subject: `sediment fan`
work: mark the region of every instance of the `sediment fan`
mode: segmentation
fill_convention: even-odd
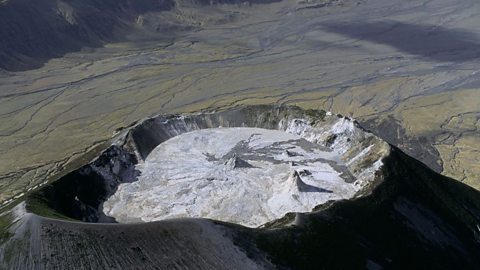
[[[217,112],[153,117],[122,131],[112,141],[112,146],[91,162],[40,190],[36,191],[1,215],[0,257],[4,269],[251,269],[290,268],[296,269],[397,268],[474,269],[480,267],[479,193],[472,188],[438,174],[362,128],[354,120],[317,110],[305,110],[295,107],[251,106]],[[194,207],[224,196],[212,209]],[[193,157],[198,158],[196,163],[181,163]],[[228,190],[225,185],[232,185],[232,192],[222,193],[217,191]],[[184,186],[197,188],[180,190]],[[256,190],[250,185],[260,184]]]

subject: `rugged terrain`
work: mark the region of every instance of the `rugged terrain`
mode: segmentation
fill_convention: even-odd
[[[275,2],[185,1],[43,1],[9,0],[0,2],[0,64],[3,68],[0,75],[0,202],[16,196],[41,183],[58,178],[58,173],[78,167],[86,155],[98,152],[114,132],[147,116],[162,112],[184,112],[260,103],[295,104],[308,108],[320,108],[355,117],[363,125],[420,160],[436,171],[464,182],[476,188],[480,187],[479,132],[479,40],[478,33],[479,3],[473,0],[387,1],[376,0],[360,1]]]
[[[480,223],[480,149],[480,76],[480,2],[472,0],[359,0],[276,1],[100,0],[0,0],[0,235],[0,269],[186,269],[317,269],[321,268],[416,269],[480,269]],[[126,185],[141,182],[141,165],[161,142],[191,128],[216,128],[223,126],[277,129],[280,117],[310,119],[312,125],[328,125],[324,110],[304,111],[297,107],[241,107],[250,104],[297,105],[304,108],[321,109],[342,114],[338,119],[351,123],[381,146],[373,159],[370,155],[346,164],[372,144],[364,138],[349,141],[349,150],[335,169],[358,175],[366,172],[370,178],[366,185],[333,202],[322,200],[312,212],[293,209],[281,218],[252,224],[250,228],[236,224],[206,219],[177,219],[135,224],[110,224],[116,219],[104,213],[104,204]],[[163,128],[179,116],[164,113],[223,112],[222,119],[199,114],[168,132]],[[321,146],[332,148],[338,136],[322,137]],[[243,161],[232,157],[224,165],[235,167]],[[293,186],[299,191],[306,183],[300,178]],[[307,190],[319,191],[322,186],[309,185]],[[381,168],[372,165],[381,157]]]
[[[305,111],[297,107],[255,106],[202,114],[158,116],[137,124],[118,136],[107,150],[88,164],[57,181],[29,195],[25,201],[13,205],[0,216],[0,267],[8,269],[248,269],[432,269],[478,269],[480,265],[480,233],[478,225],[480,218],[480,192],[464,184],[434,172],[424,165],[364,130],[351,119],[314,110]],[[119,184],[139,181],[133,165],[147,160],[163,142],[170,143],[170,137],[180,138],[193,130],[207,130],[220,126],[227,127],[250,127],[285,130],[341,154],[348,170],[357,178],[366,172],[370,182],[361,188],[354,198],[327,202],[317,206],[311,213],[290,213],[259,228],[249,228],[230,223],[204,219],[173,219],[147,223],[125,224],[88,223],[79,221],[105,222],[100,205],[115,192]],[[305,124],[292,130],[285,123],[298,123],[302,118]],[[381,156],[381,166],[374,171],[369,169]],[[352,123],[354,128],[340,129],[338,124]]]
[[[136,166],[139,172],[138,180],[120,185],[117,190],[103,205],[104,212],[119,222],[127,223],[189,217],[206,218],[238,224],[250,227],[257,227],[280,218],[291,212],[309,212],[317,206],[334,201],[353,198],[374,181],[376,171],[381,167],[381,160],[388,152],[388,145],[376,137],[357,128],[354,121],[333,115],[322,115],[321,121],[304,118],[292,109],[285,112],[291,115],[279,119],[271,115],[267,123],[271,130],[260,127],[237,126],[228,113],[221,113],[194,117],[182,116],[170,119],[161,119],[164,132],[177,135],[156,146],[144,160]],[[248,109],[259,113],[255,117],[262,118],[262,114],[279,114],[276,110],[264,112],[253,106],[233,114],[238,118],[249,118],[242,115]],[[220,127],[215,127],[215,123],[220,123]]]

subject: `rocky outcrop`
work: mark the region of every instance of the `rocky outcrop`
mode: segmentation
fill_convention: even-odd
[[[234,155],[225,162],[226,167],[230,169],[247,168],[252,168],[253,166],[246,161],[240,158],[234,153]]]
[[[332,191],[328,190],[318,187],[310,185],[306,183],[302,180],[301,173],[306,171],[299,172],[295,170],[291,174],[289,178],[289,179],[293,184],[297,192],[323,192],[332,193]]]

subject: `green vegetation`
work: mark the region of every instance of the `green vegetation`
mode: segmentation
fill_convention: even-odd
[[[4,242],[10,238],[13,234],[9,230],[11,226],[13,223],[13,217],[11,213],[6,213],[1,216],[0,217],[0,244]]]
[[[29,194],[26,200],[26,207],[27,211],[44,217],[55,218],[59,219],[74,220],[56,211],[51,207],[49,206],[49,202],[45,198],[43,194],[44,190],[40,190],[40,191]]]
[[[314,125],[319,122],[322,121],[324,121],[326,115],[326,111],[325,110],[321,110],[309,109],[304,111],[307,117],[311,120],[311,124]]]

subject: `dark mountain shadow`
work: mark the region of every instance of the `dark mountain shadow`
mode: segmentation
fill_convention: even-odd
[[[297,189],[301,192],[316,192],[329,193],[333,193],[333,191],[310,185],[310,184],[305,183],[301,178],[299,173],[296,170],[293,175]]]
[[[364,22],[355,21],[346,23],[330,23],[322,24],[322,28],[327,31],[347,36],[355,39],[364,40],[376,43],[388,45],[406,53],[419,56],[429,61],[442,62],[461,62],[474,60],[480,57],[480,41],[477,33],[472,32],[460,29],[451,29],[433,25],[423,25],[392,21]]]
[[[116,223],[114,218],[107,216],[103,213],[103,203],[116,192],[120,184],[135,182],[140,173],[135,167],[138,162],[135,155],[124,150],[116,146],[113,146],[102,153],[100,157],[91,163],[69,173],[57,181],[49,185],[35,193],[29,195],[27,202],[27,207],[30,211],[50,217],[63,218],[68,218],[86,222]]]
[[[260,249],[266,251],[272,262],[288,269],[470,269],[480,269],[480,192],[462,183],[434,172],[418,161],[393,148],[392,154],[384,160],[383,181],[373,188],[369,196],[336,202],[319,208],[318,212],[305,215],[301,225],[278,229],[261,231],[252,236]],[[285,225],[294,220],[295,214],[285,219]],[[246,243],[244,235],[238,241],[242,244]],[[245,249],[251,248],[247,242]],[[271,228],[282,225],[278,223]]]
[[[10,0],[0,5],[0,68],[12,71],[21,71],[40,67],[50,59],[60,57],[69,52],[78,51],[85,47],[101,47],[105,43],[117,40],[121,32],[129,27],[129,23],[133,23],[137,16],[148,11],[160,11],[172,9],[175,2],[168,0],[164,1],[152,0],[120,0],[116,1],[110,0],[87,1],[73,0],[59,2],[48,0],[41,1],[21,0]]]
[[[125,33],[136,31],[133,27],[139,15],[151,12],[167,11],[173,9],[178,2],[174,0],[66,0],[62,1],[46,0],[37,1],[33,0],[11,0],[4,2],[0,2],[0,69],[11,71],[21,71],[38,68],[42,66],[51,59],[60,57],[70,52],[79,51],[83,48],[95,48],[102,47],[105,43],[125,40]],[[239,4],[245,2],[240,0],[183,0],[179,3],[189,3],[193,6],[202,6],[220,4]],[[252,0],[244,3],[266,4],[280,0]],[[173,29],[160,33],[170,36],[175,34]],[[172,22],[165,21],[163,24],[167,25]]]

